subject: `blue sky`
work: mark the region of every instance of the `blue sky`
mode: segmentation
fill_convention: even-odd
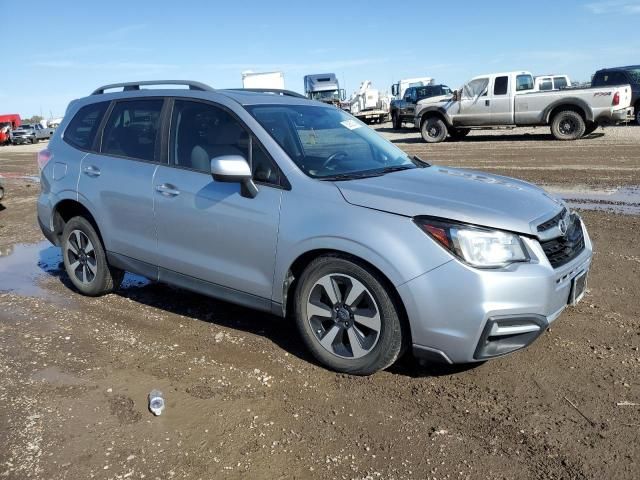
[[[640,63],[640,0],[538,1],[533,2],[507,1],[463,2],[326,0],[322,2],[244,1],[229,2],[155,1],[65,2],[43,4],[31,15],[12,16],[15,1],[0,0],[0,35],[5,40],[1,64],[0,113],[62,115],[69,101],[86,95],[99,85],[120,81],[173,78],[198,80],[217,87],[241,87],[241,71],[283,70],[287,89],[302,91],[304,74],[335,72],[349,95],[364,79],[372,80],[375,87],[387,90],[392,82],[402,78],[427,75],[452,87],[460,86],[468,78],[483,73],[512,70],[529,70],[535,73],[567,73],[576,80],[587,80],[598,67]]]

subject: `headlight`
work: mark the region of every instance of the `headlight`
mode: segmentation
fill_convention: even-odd
[[[526,262],[530,259],[519,235],[499,230],[495,230],[454,222],[426,217],[416,217],[414,220],[417,225],[443,247],[470,265],[479,268],[499,268],[515,262]]]

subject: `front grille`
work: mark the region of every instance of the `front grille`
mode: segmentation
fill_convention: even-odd
[[[552,218],[542,224],[538,225],[537,230],[539,232],[543,232],[552,228],[556,226],[561,219],[567,214],[566,208],[563,208],[561,212]]]
[[[578,256],[585,249],[585,244],[582,226],[580,219],[576,214],[571,214],[569,225],[566,235],[546,241],[540,243],[549,261],[553,268],[557,268],[569,262]]]

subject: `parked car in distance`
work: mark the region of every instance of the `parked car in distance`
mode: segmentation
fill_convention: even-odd
[[[0,145],[6,145],[11,143],[10,132],[14,129],[18,128],[21,124],[21,119],[19,114],[0,114]]]
[[[48,140],[56,129],[44,128],[41,124],[38,123],[34,124],[23,124],[16,129],[11,131],[11,144],[37,143],[41,140]]]
[[[567,75],[543,75],[539,76],[535,76],[534,81],[534,91],[541,91],[558,90],[573,86],[572,85],[570,79]]]
[[[451,95],[451,91],[449,87],[445,85],[428,85],[430,86],[408,87],[406,89],[403,98],[396,100],[391,100],[390,108],[391,112],[391,117],[394,129],[401,129],[404,122],[411,122],[413,127],[416,105],[424,99],[435,97],[443,99]]]
[[[632,66],[609,68],[599,70],[593,75],[592,82],[592,86],[597,87],[625,85],[630,85],[632,90],[632,96],[631,103],[634,107],[636,124],[640,125],[640,65],[634,65]]]
[[[472,128],[480,128],[532,126],[550,126],[552,135],[559,140],[574,140],[592,132],[600,125],[617,124],[632,118],[631,89],[630,85],[549,91],[535,91],[532,73],[524,71],[483,75],[473,78],[460,90],[456,91],[449,102],[425,99],[417,106],[414,121],[415,126],[420,129],[422,137],[427,143],[437,143],[445,140],[449,134],[453,139],[460,139],[467,135]]]
[[[506,177],[432,165],[407,154],[343,110],[293,94],[276,95],[242,90],[215,90],[199,82],[126,82],[97,89],[92,95],[73,101],[47,148],[38,154],[42,189],[37,202],[37,217],[44,236],[62,249],[64,267],[72,285],[83,294],[95,297],[117,289],[126,269],[159,281],[292,319],[302,341],[320,363],[341,372],[366,375],[387,367],[411,347],[415,355],[447,363],[479,362],[524,348],[541,335],[568,305],[576,304],[584,294],[593,248],[583,221],[560,200],[531,184]],[[144,89],[145,85],[183,84],[186,88]]]

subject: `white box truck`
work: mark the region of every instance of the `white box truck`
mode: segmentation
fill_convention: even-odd
[[[255,72],[247,71],[242,73],[242,80],[243,88],[249,88],[272,89],[285,90],[284,76],[283,72],[275,71],[277,72]]]

